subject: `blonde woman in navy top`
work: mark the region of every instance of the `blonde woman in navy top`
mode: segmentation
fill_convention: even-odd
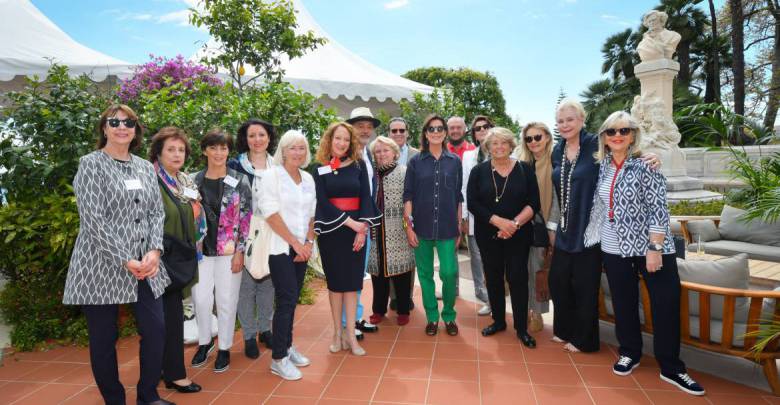
[[[645,281],[649,293],[654,330],[653,339],[655,356],[661,368],[661,379],[690,394],[703,396],[704,390],[687,373],[685,365],[679,358],[680,344],[680,280],[678,275],[674,245],[670,230],[666,194],[666,179],[660,172],[652,170],[649,164],[639,159],[640,130],[636,119],[622,110],[608,116],[599,131],[599,145],[596,158],[600,165],[597,189],[585,238],[585,246],[600,246],[610,288],[616,321],[615,325],[620,357],[613,367],[613,373],[627,377],[639,364],[642,352],[642,340],[638,306],[639,301],[638,284],[640,274]]]

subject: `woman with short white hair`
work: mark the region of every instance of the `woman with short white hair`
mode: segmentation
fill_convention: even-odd
[[[297,302],[303,283],[308,261],[311,257],[314,237],[314,219],[316,204],[315,184],[312,175],[301,169],[309,165],[311,159],[307,139],[300,131],[290,130],[281,137],[274,159],[276,165],[272,166],[262,178],[260,186],[262,190],[260,204],[262,213],[272,233],[269,249],[269,264],[271,279],[274,287],[276,308],[273,320],[273,331],[271,371],[286,380],[297,380],[303,377],[298,367],[308,366],[311,361],[299,352],[292,343],[292,335],[294,315]]]
[[[371,240],[368,265],[368,272],[372,277],[373,295],[372,314],[369,321],[375,325],[381,322],[387,312],[390,284],[394,286],[396,294],[397,325],[402,326],[409,322],[413,268],[415,268],[414,250],[407,243],[403,217],[403,189],[407,166],[398,164],[400,150],[397,144],[390,138],[380,136],[368,147],[374,158],[376,173],[376,205],[382,216],[377,227],[371,229]]]
[[[512,157],[516,144],[514,134],[506,128],[496,127],[489,130],[485,143],[490,159],[477,165],[470,174],[467,189],[468,208],[474,216],[475,236],[482,259],[489,299],[492,312],[493,323],[482,330],[482,336],[489,336],[507,329],[504,279],[509,284],[516,337],[527,347],[536,348],[536,340],[527,332],[528,298],[528,255],[532,240],[532,219],[539,208],[539,197],[536,177],[530,164],[518,161]]]
[[[619,345],[619,359],[613,366],[613,373],[626,377],[639,365],[642,354],[642,339],[639,315],[639,277],[644,278],[650,298],[653,327],[653,349],[661,370],[661,379],[692,395],[703,395],[705,390],[687,374],[685,365],[680,359],[680,284],[666,198],[666,179],[660,172],[651,170],[649,164],[640,159],[641,131],[637,121],[628,112],[618,111],[611,114],[600,127],[596,157],[600,164],[597,191],[593,198],[593,207],[585,234],[585,247],[600,245],[615,314],[615,330]]]

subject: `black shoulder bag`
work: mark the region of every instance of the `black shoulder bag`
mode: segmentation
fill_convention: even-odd
[[[186,287],[194,278],[198,268],[197,253],[196,247],[193,241],[187,240],[182,240],[174,236],[167,234],[163,234],[163,241],[164,252],[161,258],[171,280],[171,284],[166,289],[166,291],[179,291]],[[167,186],[158,179],[159,183],[177,207],[182,224],[182,228],[186,235],[185,214],[179,205],[178,200],[168,188]]]
[[[532,228],[532,246],[537,247],[548,247],[550,242],[548,232],[546,228],[546,224],[542,216],[540,211],[536,211],[530,221]],[[518,161],[524,176],[527,177],[527,173],[523,166],[524,162]],[[526,185],[530,184],[526,178]],[[527,190],[527,194],[530,195],[530,194]]]

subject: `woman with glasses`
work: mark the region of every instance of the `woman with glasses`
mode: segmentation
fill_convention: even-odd
[[[522,144],[517,148],[515,154],[518,160],[528,163],[534,167],[539,191],[540,205],[540,212],[545,222],[557,222],[559,214],[552,181],[552,168],[551,157],[553,145],[552,135],[546,124],[539,122],[530,122],[523,129],[521,135]],[[552,252],[552,247],[531,247],[528,266],[529,274],[529,299],[528,303],[529,315],[529,331],[536,332],[543,330],[543,323],[542,314],[549,312],[549,300],[548,273]]]
[[[234,337],[236,316],[244,257],[244,249],[251,217],[252,190],[247,177],[227,166],[228,155],[233,146],[232,136],[216,128],[205,135],[200,142],[201,150],[207,161],[206,168],[194,175],[194,180],[202,197],[208,225],[207,233],[202,244],[204,258],[199,262],[198,282],[191,288],[198,328],[199,346],[191,362],[193,367],[199,367],[206,363],[209,355],[214,349],[214,342],[211,332],[212,309],[216,300],[218,327],[218,351],[214,366],[214,372],[226,372],[230,363],[230,351]]]
[[[458,335],[458,328],[455,322],[456,312],[454,308],[458,273],[456,254],[457,242],[460,238],[459,223],[461,216],[462,190],[462,166],[459,157],[447,150],[447,129],[444,119],[437,115],[429,115],[424,121],[420,136],[421,152],[409,161],[405,178],[403,198],[408,243],[415,249],[415,257],[427,320],[426,335],[433,336],[437,334],[439,317],[445,322],[447,335],[454,336]],[[435,292],[435,284],[433,278],[433,249],[437,250],[440,267],[439,276],[443,284],[442,295],[443,306],[440,315]]]
[[[689,394],[704,395],[704,389],[687,374],[685,364],[679,359],[680,343],[680,285],[666,199],[666,178],[659,172],[651,169],[649,164],[639,159],[641,138],[638,122],[628,112],[618,111],[611,114],[604,122],[599,131],[597,159],[601,164],[590,220],[585,235],[585,246],[600,246],[611,293],[615,317],[615,327],[620,357],[613,367],[613,373],[626,377],[639,365],[642,352],[642,339],[639,315],[639,275],[644,279],[649,293],[652,316],[654,352],[661,369],[660,378]]]
[[[320,165],[313,174],[316,187],[317,201],[314,229],[318,235],[318,247],[322,253],[321,258],[328,288],[334,332],[329,350],[334,353],[349,349],[353,355],[362,356],[367,353],[358,343],[354,332],[357,304],[357,291],[362,290],[366,255],[365,243],[369,228],[376,226],[381,216],[372,200],[368,172],[361,154],[361,148],[354,128],[346,122],[338,122],[330,125],[322,136],[316,158]],[[346,315],[346,326],[342,329],[342,307]]]
[[[272,345],[271,319],[273,319],[274,295],[273,284],[270,279],[256,280],[252,277],[248,269],[242,270],[237,313],[241,325],[244,342],[244,354],[249,358],[254,359],[259,357],[258,341],[270,349]],[[261,216],[259,205],[261,194],[259,185],[263,175],[274,163],[270,153],[274,150],[276,138],[276,132],[273,124],[257,119],[250,119],[242,124],[239,128],[236,143],[236,148],[239,154],[228,162],[228,167],[237,171],[247,177],[252,188],[252,209],[253,215]]]
[[[95,381],[105,403],[111,405],[126,404],[125,387],[120,383],[115,345],[118,338],[117,318],[120,304],[133,303],[140,342],[140,377],[136,386],[137,404],[168,405],[172,403],[160,398],[157,389],[161,374],[165,339],[165,327],[162,296],[171,280],[159,261],[163,246],[163,227],[165,215],[154,167],[150,162],[132,154],[142,143],[143,130],[134,111],[126,105],[117,104],[110,107],[101,114],[98,126],[97,150],[80,158],[78,170],[73,183],[80,219],[79,231],[72,254],[64,291],[63,304],[81,306],[87,322],[89,341],[90,363]]]
[[[508,282],[512,299],[513,322],[517,337],[527,347],[536,348],[536,340],[527,333],[528,273],[528,254],[532,239],[532,218],[539,209],[539,198],[536,177],[530,164],[513,159],[511,155],[517,145],[513,133],[505,128],[497,127],[490,130],[484,142],[490,156],[489,160],[481,163],[473,169],[469,179],[467,197],[469,210],[475,217],[475,236],[481,253],[494,322],[482,330],[482,336],[490,336],[507,328],[504,280]]]
[[[469,176],[473,168],[487,159],[486,150],[481,146],[490,128],[495,127],[489,117],[482,115],[476,115],[471,124],[472,136],[476,149],[464,152],[462,161],[463,169],[463,177],[462,194],[464,199],[460,229],[462,235],[467,235],[470,263],[476,298],[484,303],[477,313],[481,316],[489,315],[491,311],[481,257],[478,245],[474,236],[474,217],[468,210],[468,205],[466,195]]]

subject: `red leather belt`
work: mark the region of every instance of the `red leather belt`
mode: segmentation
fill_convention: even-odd
[[[356,211],[360,209],[360,197],[351,197],[349,198],[330,198],[329,201],[337,208],[343,211]]]

